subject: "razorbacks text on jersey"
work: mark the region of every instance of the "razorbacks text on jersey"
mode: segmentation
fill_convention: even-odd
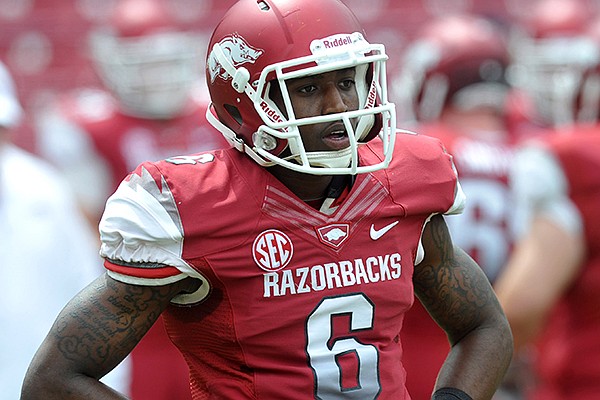
[[[219,150],[142,164],[123,181],[108,203],[100,226],[106,267],[114,279],[134,284],[159,285],[192,276],[204,281],[198,292],[173,299],[185,307],[170,306],[164,314],[167,331],[190,365],[192,394],[195,399],[279,399],[283,398],[356,399],[411,399],[406,390],[400,336],[404,314],[413,304],[412,268],[420,258],[420,235],[431,214],[461,212],[464,200],[451,159],[437,139],[419,135],[398,133],[392,166],[385,170],[358,175],[349,193],[332,215],[323,214],[305,204],[267,171],[234,149]],[[374,147],[382,144],[376,140],[360,148],[361,164],[377,163]]]

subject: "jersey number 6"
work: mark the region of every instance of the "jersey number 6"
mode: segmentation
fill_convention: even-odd
[[[351,336],[353,332],[373,328],[373,318],[374,314],[373,305],[364,294],[359,293],[335,297],[324,298],[308,317],[307,322],[307,354],[316,379],[316,398],[321,400],[338,399],[342,398],[347,399],[366,400],[375,399],[380,391],[378,364],[378,352],[374,345],[360,343],[355,337]],[[333,316],[350,316],[350,335],[333,340]],[[357,361],[357,370],[352,371],[343,371],[342,365],[339,361],[340,357],[353,354]],[[354,384],[350,386],[344,384],[347,374],[357,375],[352,377]]]

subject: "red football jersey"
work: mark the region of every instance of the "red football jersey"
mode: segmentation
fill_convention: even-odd
[[[563,399],[585,400],[597,398],[600,391],[600,226],[600,153],[600,126],[567,134],[559,133],[548,138],[545,146],[557,160],[568,183],[568,195],[580,214],[583,224],[586,249],[586,258],[578,275],[554,308],[540,341],[536,370],[539,377],[539,385],[533,398],[546,400]]]
[[[142,164],[123,182],[108,202],[101,224],[102,252],[111,277],[125,282],[156,285],[191,276],[204,280],[199,292],[174,299],[189,306],[170,306],[164,315],[168,332],[190,365],[193,399],[340,399],[410,399],[405,387],[400,335],[404,313],[413,305],[412,269],[422,253],[419,246],[422,229],[431,214],[460,212],[463,199],[452,162],[438,140],[424,136],[400,133],[397,137],[394,157],[388,169],[357,176],[351,190],[332,215],[326,215],[305,204],[267,171],[233,148]],[[373,147],[382,145],[377,140],[360,148],[361,165],[378,162]],[[131,263],[144,263],[144,267],[134,268]]]

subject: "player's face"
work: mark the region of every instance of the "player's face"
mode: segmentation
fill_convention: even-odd
[[[357,110],[359,106],[359,101],[355,85],[355,68],[349,68],[307,77],[290,80],[287,85],[296,118],[301,118],[332,114],[352,110]],[[328,151],[344,149],[350,146],[347,133],[342,121],[334,121],[325,123],[300,126],[300,132],[304,146],[307,151]],[[278,105],[282,104],[280,95],[273,95],[274,99]]]

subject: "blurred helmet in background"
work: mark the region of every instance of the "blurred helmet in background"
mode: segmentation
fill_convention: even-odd
[[[505,72],[509,58],[504,32],[496,23],[481,16],[466,14],[457,14],[437,18],[424,26],[417,34],[416,38],[405,50],[398,79],[394,83],[394,94],[399,106],[400,119],[406,122],[422,122],[438,120],[444,108],[450,105],[466,110],[476,107],[492,107],[501,111],[507,91]]]
[[[598,46],[589,34],[588,29],[593,12],[582,2],[575,0],[540,0],[533,7],[530,13],[521,16],[511,33],[509,45],[512,59],[512,64],[509,70],[508,79],[515,88],[523,90],[532,100],[536,114],[530,117],[537,122],[550,127],[555,127],[597,118],[597,105],[600,91],[594,77],[600,57]]]
[[[198,35],[181,29],[173,18],[165,4],[157,0],[123,0],[116,3],[108,25],[93,32],[90,39],[91,55],[101,79],[107,88],[113,92],[121,104],[123,112],[139,117],[161,119],[171,118],[179,114],[185,107],[189,101],[191,91],[201,78],[203,49],[204,41],[198,40]]]

